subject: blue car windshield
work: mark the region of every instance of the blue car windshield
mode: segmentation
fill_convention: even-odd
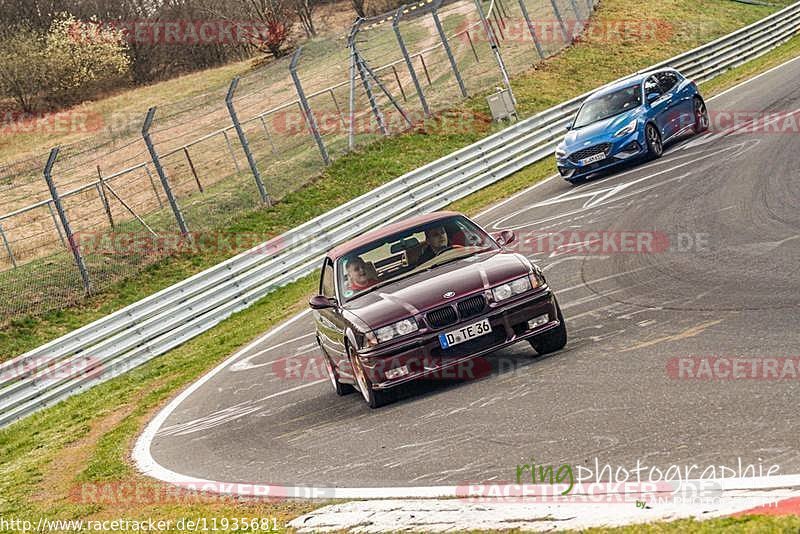
[[[580,128],[599,121],[604,120],[638,107],[642,104],[642,93],[640,85],[636,84],[608,94],[593,98],[584,102],[577,115],[573,128]]]

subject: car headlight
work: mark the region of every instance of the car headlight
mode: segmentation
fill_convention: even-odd
[[[622,128],[614,134],[614,137],[620,137],[631,134],[631,133],[635,132],[638,126],[638,121],[639,120],[635,119],[629,123]]]
[[[374,333],[374,338],[377,343],[383,343],[391,340],[395,338],[409,334],[418,330],[418,325],[413,318],[408,318],[375,330]]]
[[[561,158],[566,157],[567,153],[565,149],[560,146],[556,148],[555,154],[557,158]]]
[[[526,276],[511,281],[507,283],[492,288],[494,300],[499,302],[530,290],[533,288],[530,276]]]

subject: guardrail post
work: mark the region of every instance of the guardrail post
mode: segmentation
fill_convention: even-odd
[[[52,169],[60,150],[57,146],[51,150],[51,151],[43,173],[46,182],[54,205],[58,214],[69,244],[69,247],[73,255],[81,277],[86,295],[90,293],[91,288],[89,274],[65,212],[52,177]]]
[[[519,5],[527,26],[532,37],[535,47],[540,59],[544,59],[545,55],[543,49],[539,40],[536,34],[535,27],[531,21],[525,2],[525,0],[518,0]]]
[[[557,4],[557,0],[551,0],[551,4],[556,18],[560,26],[562,32],[563,38],[565,43],[570,43],[572,40],[569,32],[564,21],[559,8]]]
[[[142,129],[142,135],[152,160],[153,164],[160,179],[166,196],[176,219],[180,232],[184,237],[188,237],[189,233],[187,226],[180,208],[171,188],[169,181],[163,168],[149,133],[156,111],[157,107],[151,107],[148,111]]]
[[[456,62],[451,49],[446,35],[438,15],[438,10],[443,0],[437,0],[433,6],[432,11],[432,16],[438,34],[446,53],[449,62],[460,89],[462,96],[466,98],[468,96],[466,88],[457,66]],[[470,40],[470,44],[472,47],[472,42],[467,31],[468,38]],[[473,52],[478,59],[473,46]]]
[[[425,116],[430,116],[431,113],[421,86],[410,58],[399,27],[399,21],[403,13],[404,5],[395,12],[394,18],[392,24],[397,41],[413,83],[418,95]]]
[[[481,4],[481,0],[474,0],[475,5],[477,10],[483,27],[486,33],[492,50],[503,78],[504,83],[516,108],[516,100],[510,83],[509,76],[502,58],[496,38],[489,23],[486,18]]]
[[[0,237],[1,237],[5,247],[10,260],[12,264],[13,268],[17,268],[17,264],[8,240],[6,235],[1,224],[0,226]]]
[[[318,128],[316,121],[305,94],[296,69],[302,50],[302,45],[294,53],[290,63],[289,69],[308,127],[317,145],[325,165],[330,165],[330,158]]]
[[[238,76],[233,79],[231,83],[225,99],[226,105],[235,129],[245,154],[263,203],[270,205],[270,199],[260,173],[255,159],[250,148],[247,138],[236,113],[233,102],[233,97],[240,80]],[[188,151],[186,154],[188,159]],[[191,159],[189,161],[191,166]],[[192,165],[193,173],[194,169]]]

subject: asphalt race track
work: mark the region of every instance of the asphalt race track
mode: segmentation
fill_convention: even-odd
[[[188,477],[231,482],[319,486],[362,487],[457,485],[477,481],[512,481],[517,463],[584,465],[593,470],[596,461],[614,466],[715,466],[780,465],[778,474],[800,474],[799,379],[695,380],[675,375],[676,357],[782,358],[800,356],[800,132],[765,129],[691,136],[667,148],[664,158],[574,187],[556,177],[505,202],[475,218],[488,230],[514,229],[525,244],[519,248],[543,268],[562,305],[571,337],[565,350],[542,358],[524,341],[488,357],[493,373],[474,380],[433,380],[405,389],[399,402],[371,411],[358,394],[337,398],[317,360],[311,315],[307,313],[253,346],[194,390],[166,417],[149,448],[154,460],[164,468]],[[784,113],[800,109],[800,61],[794,61],[708,102],[712,118],[721,111]],[[656,237],[651,253],[602,251],[586,254],[580,245],[538,248],[528,243],[533,233],[554,232],[572,237],[589,231],[608,232],[633,231]],[[304,362],[302,373],[292,372],[286,362]]]

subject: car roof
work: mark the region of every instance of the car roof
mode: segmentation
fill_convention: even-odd
[[[644,82],[647,78],[654,74],[662,72],[673,72],[679,74],[675,69],[667,68],[660,69],[655,69],[636,73],[632,75],[610,83],[600,88],[591,95],[587,100],[606,95],[620,89]]]
[[[372,230],[358,236],[330,250],[326,255],[334,261],[367,244],[393,234],[418,225],[455,216],[464,216],[461,213],[452,211],[438,211],[436,212],[413,216],[377,229]]]

